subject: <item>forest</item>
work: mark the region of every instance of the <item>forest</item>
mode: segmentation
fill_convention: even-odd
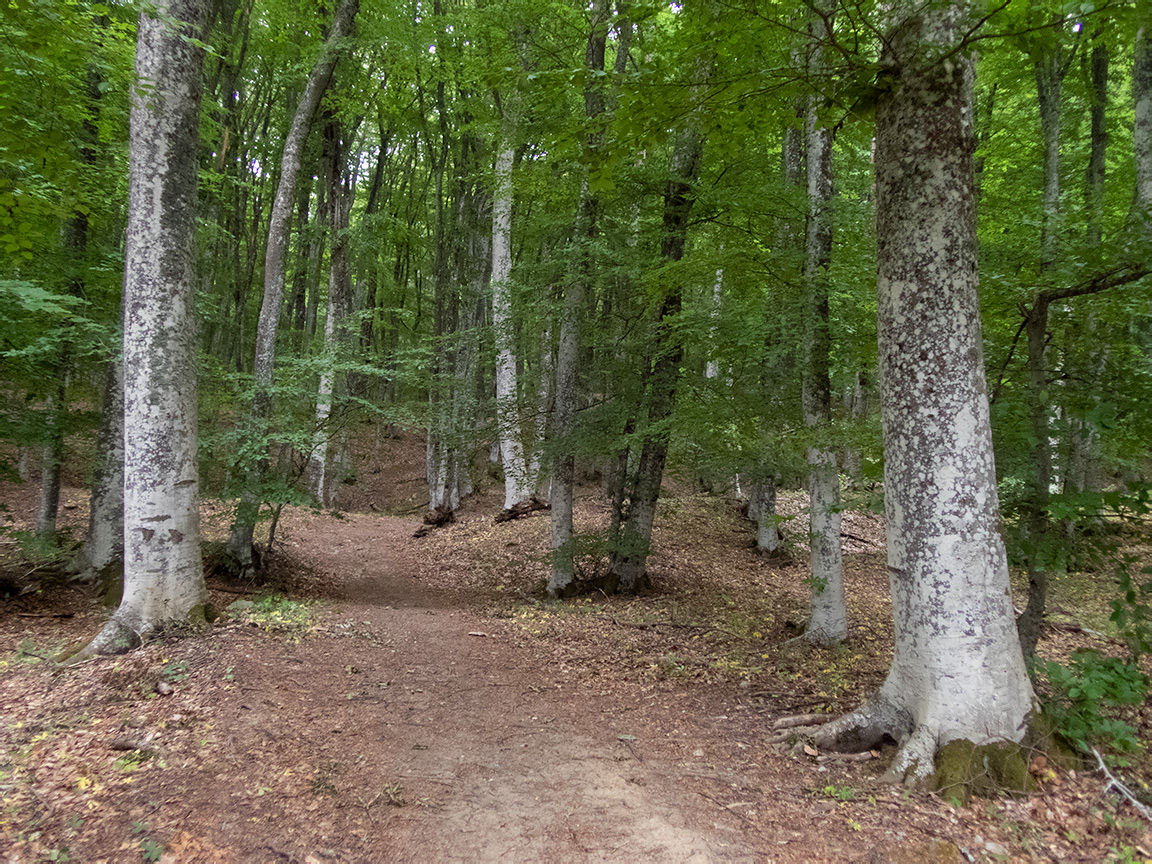
[[[0,389],[0,837],[13,861],[620,860],[1152,860],[1152,709],[1152,564],[1147,527],[1152,501],[1152,0],[400,0],[154,0],[148,3],[8,0],[0,20]]]

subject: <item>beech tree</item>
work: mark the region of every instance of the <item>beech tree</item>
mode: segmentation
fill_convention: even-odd
[[[972,51],[960,41],[972,24],[971,7],[962,1],[893,8],[886,15],[882,68],[894,81],[880,92],[877,106],[875,159],[877,207],[879,349],[885,456],[885,510],[888,523],[888,559],[896,641],[891,671],[878,693],[861,707],[818,730],[815,740],[824,746],[866,750],[887,735],[903,743],[887,777],[921,779],[932,773],[935,750],[954,739],[983,743],[1022,740],[1032,706],[1032,692],[1016,633],[1004,545],[998,532],[998,504],[978,305],[973,154]]]
[[[578,246],[576,264],[565,285],[556,366],[556,402],[554,432],[560,443],[554,460],[551,523],[552,566],[547,590],[554,598],[568,589],[574,578],[573,547],[573,510],[575,491],[575,458],[571,440],[578,397],[577,376],[581,344],[581,319],[584,314],[591,270],[588,246],[595,238],[598,230],[599,198],[592,189],[586,168],[577,209],[574,242]],[[605,94],[601,75],[604,71],[608,21],[608,4],[603,0],[595,0],[592,7],[592,20],[585,53],[585,66],[588,73],[584,96],[585,113],[588,123],[585,146],[594,159],[604,142],[602,115],[605,110]]]
[[[804,421],[814,439],[807,448],[810,525],[809,533],[812,600],[805,638],[819,644],[835,644],[847,638],[847,626],[840,536],[841,530],[839,475],[836,454],[825,439],[832,419],[830,368],[831,346],[828,273],[833,249],[833,176],[832,159],[833,133],[819,111],[819,97],[813,94],[806,105],[805,124],[808,211],[803,272],[805,295],[806,362],[802,380]],[[808,25],[809,75],[820,75],[829,51],[834,13],[814,6]]]
[[[330,83],[343,41],[351,34],[360,0],[344,0],[336,11],[329,34],[301,95],[282,151],[279,183],[269,222],[264,275],[264,292],[257,335],[254,370],[256,387],[252,410],[254,425],[250,432],[256,450],[264,447],[263,437],[271,406],[276,342],[282,308],[291,219],[301,165],[302,149],[322,98]],[[260,486],[266,459],[262,456],[245,468],[245,482],[228,542],[228,553],[239,571],[248,572],[253,569],[252,545],[255,526],[261,501]]]
[[[129,205],[124,295],[124,590],[122,602],[108,623],[79,656],[123,651],[138,645],[143,637],[167,626],[202,617],[206,594],[201,560],[197,452],[197,399],[195,350],[193,250],[196,208],[198,131],[204,50],[201,44],[211,8],[207,0],[168,0],[141,14],[137,32],[137,78],[130,118]]]

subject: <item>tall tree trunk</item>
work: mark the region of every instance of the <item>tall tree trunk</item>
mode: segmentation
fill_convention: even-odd
[[[278,188],[270,217],[264,271],[264,293],[258,326],[254,368],[255,392],[249,436],[262,454],[255,465],[246,466],[244,486],[226,549],[234,567],[243,574],[253,569],[253,535],[260,506],[263,476],[268,467],[264,439],[270,410],[276,340],[282,305],[291,219],[297,179],[300,171],[302,150],[317,109],[331,79],[342,43],[351,33],[360,0],[343,0],[337,10],[323,50],[307,81],[283,147]]]
[[[92,482],[88,534],[77,563],[81,579],[88,580],[99,577],[108,568],[114,565],[122,572],[124,540],[123,495],[124,479],[124,411],[123,364],[118,357],[108,363],[100,425],[96,442],[96,467]]]
[[[328,201],[331,241],[329,286],[323,348],[324,363],[319,382],[316,406],[314,443],[309,466],[309,482],[312,492],[323,506],[333,506],[334,494],[332,463],[339,458],[333,451],[333,403],[345,389],[344,377],[335,368],[338,359],[348,341],[345,329],[347,319],[352,310],[351,273],[349,265],[347,232],[352,201],[351,179],[347,173],[341,144],[339,123],[332,120],[325,131],[329,185]]]
[[[1061,51],[1056,44],[1044,49],[1034,68],[1038,99],[1043,151],[1043,173],[1041,247],[1041,267],[1046,269],[1055,266],[1061,241],[1061,212],[1059,167],[1060,161],[1062,91],[1064,71],[1061,66]]]
[[[1152,0],[1137,0],[1138,28],[1135,42],[1132,87],[1134,103],[1134,120],[1133,143],[1136,179],[1136,188],[1132,207],[1133,243],[1136,256],[1147,260],[1152,244]]]
[[[477,394],[475,386],[479,348],[479,329],[483,323],[486,290],[491,272],[491,207],[489,197],[472,176],[485,160],[482,140],[468,131],[461,136],[452,229],[438,228],[436,292],[436,331],[438,342],[431,393],[434,421],[428,432],[427,467],[430,496],[430,509],[451,512],[456,510],[462,497],[472,492],[471,463],[476,436]]]
[[[1103,240],[1103,200],[1106,174],[1107,128],[1107,91],[1109,56],[1103,35],[1098,31],[1090,57],[1090,150],[1084,188],[1086,220],[1085,237],[1086,253],[1093,267],[1098,269],[1102,263],[1100,254]],[[1085,395],[1082,405],[1099,406],[1099,379],[1106,360],[1106,353],[1101,344],[1098,319],[1093,309],[1089,308],[1085,325],[1082,332],[1070,322],[1067,329],[1068,348],[1065,352],[1071,378],[1083,380]],[[1068,451],[1064,477],[1064,490],[1069,493],[1099,489],[1100,479],[1097,427],[1080,412],[1070,411],[1068,419],[1069,429]],[[1094,413],[1088,407],[1083,413]]]
[[[832,130],[821,124],[816,97],[810,98],[806,114],[806,150],[808,211],[803,278],[806,300],[805,320],[807,357],[802,381],[804,422],[812,439],[807,449],[810,526],[810,616],[804,637],[810,642],[827,645],[839,643],[848,637],[840,538],[841,529],[839,475],[835,450],[826,441],[831,423],[829,268],[831,262],[833,234],[832,215],[833,180],[832,171]],[[831,14],[821,17],[813,13],[809,69],[815,74],[821,73],[824,40],[830,38]]]
[[[523,439],[523,426],[520,415],[516,357],[514,349],[515,330],[511,299],[511,235],[513,194],[512,175],[514,148],[512,137],[516,125],[513,110],[514,98],[510,96],[505,106],[501,144],[496,156],[492,235],[492,297],[494,334],[496,346],[496,371],[495,375],[497,434],[504,471],[505,500],[504,509],[509,510],[528,501],[533,495],[533,478],[529,475]]]
[[[1091,250],[1099,249],[1103,238],[1103,202],[1106,174],[1106,156],[1108,140],[1107,117],[1109,54],[1103,35],[1098,33],[1096,37],[1098,41],[1091,50],[1090,69],[1091,87],[1089,95],[1090,107],[1090,145],[1089,164],[1085,175],[1086,243]]]
[[[1048,571],[1057,558],[1053,555],[1048,507],[1053,471],[1049,405],[1052,400],[1048,389],[1047,338],[1049,305],[1040,291],[1034,296],[1032,306],[1026,313],[1026,332],[1028,348],[1029,388],[1028,395],[1033,455],[1033,477],[1024,515],[1028,564],[1029,593],[1027,606],[1017,622],[1022,649],[1027,659],[1034,655],[1046,604]],[[1045,49],[1035,65],[1035,71],[1044,154],[1044,174],[1041,235],[1041,271],[1050,283],[1057,261],[1061,242],[1060,181],[1060,140],[1063,74],[1060,49],[1057,45]]]
[[[590,247],[598,229],[599,200],[591,189],[586,174],[582,185],[574,235],[577,261],[569,278],[565,283],[556,364],[555,404],[553,422],[553,437],[558,443],[552,469],[551,510],[552,567],[547,589],[550,596],[557,597],[569,590],[574,580],[573,517],[575,490],[575,458],[572,437],[578,400],[578,372],[581,350],[581,320],[586,311],[588,286],[591,275]],[[606,107],[601,74],[604,69],[609,10],[607,0],[593,0],[591,25],[585,55],[585,68],[589,72],[584,94],[585,116],[589,124],[585,142],[587,150],[596,157],[603,143],[603,115]]]
[[[971,25],[967,3],[894,8],[883,61],[898,79],[880,95],[876,121],[879,358],[884,435],[888,563],[895,629],[895,649],[890,673],[877,695],[862,707],[817,731],[817,745],[866,750],[887,734],[903,743],[887,774],[889,780],[922,779],[933,772],[935,750],[952,740],[966,739],[978,744],[1022,739],[1033,695],[1015,631],[1006,555],[998,529],[999,513],[978,305],[971,85],[974,66],[970,50],[948,50]],[[947,63],[931,59],[947,52]]]
[[[780,546],[779,519],[776,512],[776,477],[765,466],[768,456],[764,452],[768,421],[762,414],[758,421],[758,444],[749,505],[749,516],[756,524],[756,549],[761,554],[772,555]],[[787,123],[783,129],[781,148],[781,175],[784,197],[789,201],[807,196],[804,166],[805,155],[804,130],[796,123]],[[777,267],[780,271],[795,277],[803,271],[800,264],[802,232],[796,217],[782,219],[778,222],[776,244],[780,251]],[[777,377],[777,368],[766,358],[761,370],[761,397],[767,402]],[[797,121],[807,113],[806,100],[801,100],[797,106]],[[782,334],[771,334],[766,345],[766,353],[774,351],[773,338],[780,338]],[[774,307],[769,312],[769,322],[775,321],[780,316]],[[798,66],[802,59],[797,57]]]
[[[37,535],[52,542],[56,532],[60,493],[64,438],[63,422],[67,411],[67,393],[72,351],[71,336],[65,331],[56,362],[54,388],[47,396],[46,412],[47,434],[42,448],[40,498],[37,519]],[[70,271],[67,290],[69,295],[80,298],[84,295],[86,267],[85,257],[89,236],[89,218],[85,211],[77,208],[62,225],[62,238]],[[95,167],[99,140],[96,120],[101,94],[102,75],[96,67],[90,66],[87,72],[86,98],[90,114],[83,120],[79,158],[82,165]]]
[[[59,504],[64,437],[63,424],[66,402],[68,372],[66,367],[68,351],[62,348],[55,372],[55,381],[45,400],[45,436],[41,450],[41,470],[40,492],[36,526],[36,536],[51,542],[55,537]]]
[[[1028,352],[1030,433],[1033,440],[1033,472],[1025,512],[1025,524],[1029,591],[1027,605],[1017,621],[1021,646],[1025,657],[1032,658],[1038,642],[1046,603],[1049,570],[1052,560],[1049,547],[1049,524],[1048,511],[1052,470],[1051,459],[1047,369],[1045,361],[1047,341],[1049,302],[1041,295],[1037,295],[1026,315],[1025,328]]]
[[[130,118],[130,170],[124,312],[124,539],[125,561],[123,598],[113,618],[79,656],[129,650],[145,636],[169,625],[202,618],[207,597],[201,564],[197,456],[197,398],[194,302],[194,244],[196,224],[198,128],[203,57],[202,43],[211,5],[207,0],[159,0],[154,15],[142,12],[137,31],[136,77],[147,91],[134,89]]]
[[[657,502],[670,441],[670,423],[675,405],[683,343],[674,327],[682,306],[682,287],[678,281],[669,287],[659,310],[651,362],[646,371],[647,424],[626,522],[622,527],[618,548],[613,550],[605,589],[630,593],[639,590],[644,584]],[[694,201],[694,189],[703,159],[705,137],[694,115],[681,132],[674,148],[664,199],[662,256],[669,263],[681,261],[686,248],[688,221]],[[701,61],[697,69],[697,87],[706,82],[711,69],[711,61]]]

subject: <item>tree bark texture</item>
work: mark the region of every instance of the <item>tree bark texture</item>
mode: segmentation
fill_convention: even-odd
[[[480,394],[476,386],[480,328],[485,318],[485,292],[491,273],[491,203],[488,193],[471,177],[484,160],[483,143],[473,132],[461,137],[457,188],[452,204],[454,212],[453,225],[437,229],[436,324],[438,343],[431,392],[433,422],[429,428],[426,457],[430,510],[450,513],[456,510],[461,499],[472,491],[471,467]]]
[[[578,399],[578,373],[581,351],[581,321],[586,311],[588,286],[591,275],[590,247],[597,234],[599,203],[586,175],[581,191],[574,234],[577,262],[570,277],[565,284],[556,361],[553,436],[558,443],[552,469],[551,508],[551,533],[552,565],[547,589],[550,596],[560,596],[573,584],[575,570],[573,540],[574,536],[575,458],[571,437],[573,433]],[[585,141],[588,151],[595,155],[603,144],[602,120],[606,105],[600,74],[604,69],[609,9],[607,0],[595,0],[592,9],[592,23],[586,47],[585,66],[589,73],[585,94],[585,115],[588,125]]]
[[[967,5],[958,3],[902,14],[892,29],[882,63],[898,80],[882,94],[877,108],[876,169],[878,256],[878,334],[884,440],[888,562],[896,639],[890,674],[874,699],[817,732],[818,745],[865,750],[886,734],[904,743],[889,770],[888,779],[921,779],[932,773],[934,751],[951,740],[966,739],[978,744],[1022,739],[1033,696],[1015,630],[1006,556],[997,525],[999,513],[978,307],[970,51],[960,49],[937,60],[968,26]]]
[[[1049,406],[1052,400],[1048,389],[1047,340],[1049,303],[1038,290],[1026,315],[1029,379],[1029,411],[1033,452],[1032,488],[1026,499],[1024,518],[1028,556],[1029,596],[1027,606],[1017,623],[1024,657],[1034,655],[1046,604],[1050,543],[1048,504],[1053,468]],[[1059,47],[1055,45],[1046,49],[1035,65],[1035,71],[1044,153],[1043,213],[1041,231],[1041,270],[1049,280],[1058,260],[1060,239],[1060,140],[1063,72]]]
[[[515,326],[511,300],[512,288],[510,280],[512,263],[511,238],[513,195],[512,175],[514,152],[512,136],[515,125],[512,100],[505,107],[502,140],[496,157],[492,233],[492,288],[493,322],[497,356],[495,373],[497,433],[504,470],[505,499],[504,509],[509,510],[531,498],[534,491],[526,457],[519,407],[519,394],[515,346]]]
[[[627,518],[620,527],[619,540],[612,552],[606,587],[626,593],[636,592],[644,585],[656,508],[671,436],[670,424],[675,405],[683,347],[675,326],[682,307],[683,289],[678,276],[673,276],[658,311],[650,360],[646,361],[644,394],[646,423],[642,431],[643,443],[629,500]],[[673,264],[682,260],[686,249],[689,219],[695,199],[695,186],[700,173],[706,141],[697,104],[689,115],[678,135],[672,152],[669,174],[665,187],[662,223],[661,254],[665,261]],[[711,75],[713,57],[699,59],[693,77],[693,88],[700,92]]]
[[[353,194],[341,145],[341,131],[338,123],[331,121],[325,135],[329,182],[329,220],[331,227],[331,243],[328,293],[323,352],[325,363],[320,376],[317,395],[314,439],[309,468],[309,481],[312,493],[323,506],[332,506],[335,496],[333,463],[338,457],[333,451],[333,403],[346,390],[346,382],[336,368],[337,361],[347,342],[346,321],[352,310],[352,290],[348,251],[348,230]]]
[[[841,527],[838,466],[835,450],[825,441],[831,425],[829,267],[831,263],[833,235],[832,130],[822,124],[815,96],[807,106],[805,130],[808,211],[803,276],[805,294],[806,362],[802,381],[804,422],[812,439],[807,449],[810,526],[810,615],[805,634],[806,641],[827,645],[841,642],[848,636],[840,537]],[[832,18],[813,15],[810,70],[818,74],[822,65],[823,41]]]
[[[778,549],[780,544],[779,520],[776,514],[777,491],[775,478],[770,474],[765,474],[751,487],[749,508],[756,526],[756,547],[758,552],[769,556]]]
[[[96,444],[97,463],[93,478],[90,502],[88,535],[80,554],[79,566],[81,579],[89,580],[117,562],[122,562],[124,537],[123,521],[124,423],[123,366],[118,357],[108,363],[100,424]]]
[[[1034,67],[1041,125],[1043,154],[1043,175],[1041,245],[1041,268],[1052,268],[1057,261],[1061,227],[1060,176],[1059,176],[1063,71],[1061,67],[1061,53],[1058,43],[1045,49]]]
[[[1103,238],[1103,201],[1106,173],[1106,154],[1108,141],[1107,116],[1109,53],[1102,36],[1097,34],[1098,43],[1092,47],[1090,62],[1090,147],[1089,162],[1085,178],[1085,200],[1087,220],[1086,233],[1086,244],[1093,250],[1099,247]]]
[[[769,454],[763,452],[770,422],[763,412],[758,422],[760,443],[754,464],[749,505],[749,516],[756,524],[756,549],[762,554],[770,555],[778,549],[781,541],[776,505],[776,477],[765,467]],[[796,123],[785,123],[781,140],[781,173],[783,193],[786,200],[806,198],[804,129]],[[805,232],[801,230],[798,216],[780,218],[777,226],[776,243],[779,250],[779,270],[793,277],[801,275],[801,242]],[[766,358],[761,373],[761,389],[765,403],[770,400],[780,369]],[[784,336],[771,326],[765,352],[770,356],[774,348],[773,341]],[[768,308],[769,325],[778,320],[778,309]],[[798,107],[798,117],[804,115],[807,105],[802,101]],[[796,63],[802,60],[797,54]]]
[[[55,379],[45,401],[45,436],[41,449],[40,470],[41,474],[39,502],[36,525],[36,536],[51,541],[55,536],[59,506],[64,439],[63,418],[66,403],[67,383],[67,372],[64,366],[68,352],[61,350],[61,359],[57,366]]]
[[[265,258],[264,291],[257,331],[254,367],[255,391],[251,434],[262,441],[270,409],[276,341],[283,300],[287,256],[294,198],[304,145],[314,117],[333,74],[341,45],[351,33],[360,0],[344,0],[337,10],[320,57],[308,78],[283,146],[279,182],[270,217]],[[261,501],[260,488],[267,461],[266,456],[246,471],[245,483],[228,543],[229,556],[243,573],[253,566],[252,553],[253,535]]]
[[[659,310],[652,358],[648,367],[646,384],[647,422],[626,522],[622,526],[619,548],[613,550],[609,576],[615,590],[630,594],[640,589],[644,582],[658,497],[670,441],[670,423],[675,404],[683,347],[674,326],[682,306],[682,287],[677,283],[669,288]],[[690,122],[680,135],[674,150],[664,200],[662,255],[666,261],[677,262],[683,258],[687,239],[688,220],[694,201],[694,186],[699,174],[705,140],[703,132]]]
[[[1134,100],[1134,123],[1133,140],[1136,175],[1136,187],[1133,206],[1134,239],[1139,255],[1147,256],[1152,246],[1152,0],[1138,0],[1139,29],[1135,40],[1132,88]]]
[[[142,89],[133,89],[130,123],[129,213],[124,298],[124,595],[114,617],[82,653],[124,651],[164,626],[188,621],[207,600],[201,563],[197,458],[197,398],[193,268],[196,219],[198,130],[203,50],[193,42],[203,38],[211,4],[205,0],[161,0],[155,7],[157,18],[142,12],[138,26],[136,71]]]

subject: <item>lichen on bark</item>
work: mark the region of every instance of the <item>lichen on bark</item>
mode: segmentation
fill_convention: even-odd
[[[137,34],[137,75],[143,86],[134,90],[130,121],[129,214],[126,250],[124,301],[124,592],[120,605],[107,625],[75,658],[130,650],[151,634],[184,621],[206,600],[200,549],[197,456],[197,399],[193,277],[199,105],[204,51],[200,44],[210,14],[208,0],[169,0],[141,13]]]
[[[883,65],[896,80],[880,94],[877,108],[876,169],[878,257],[878,333],[884,439],[888,564],[896,638],[890,674],[876,695],[857,710],[815,731],[813,739],[827,749],[862,750],[890,737],[901,745],[886,775],[888,780],[923,781],[932,774],[935,752],[953,740],[969,740],[972,744],[1017,743],[1024,737],[1033,699],[1015,627],[1004,545],[997,529],[999,513],[983,361],[977,286],[972,111],[973,62],[970,51],[955,43],[970,25],[966,3],[890,11]]]

